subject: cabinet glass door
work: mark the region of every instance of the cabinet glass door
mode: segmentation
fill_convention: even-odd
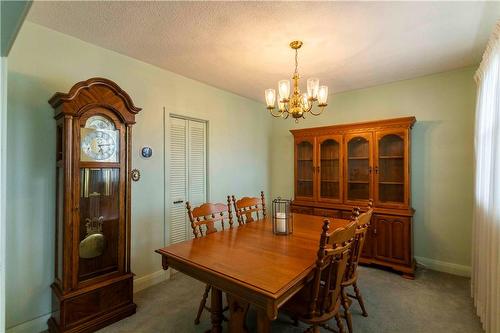
[[[375,200],[378,205],[387,206],[399,206],[407,204],[406,186],[407,182],[406,169],[407,171],[405,151],[405,139],[406,135],[404,132],[386,131],[377,132],[376,163],[375,171],[376,177],[376,193]]]
[[[314,198],[314,160],[314,139],[303,139],[296,142],[295,150],[296,166],[295,173],[296,171],[295,197],[304,200],[313,200]]]
[[[319,193],[318,198],[320,201],[339,202],[341,201],[341,184],[340,186],[342,168],[341,155],[341,141],[342,137],[339,135],[334,135],[332,136],[327,136],[319,138],[319,142],[318,146],[319,152],[319,180],[318,184],[319,188]]]
[[[371,198],[371,170],[372,160],[371,133],[353,134],[346,136],[346,147],[347,151],[346,158],[346,202],[353,203],[365,202]]]

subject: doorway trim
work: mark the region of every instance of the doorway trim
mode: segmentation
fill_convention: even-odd
[[[0,331],[6,329],[5,307],[6,287],[6,214],[6,148],[6,132],[7,128],[6,124],[7,118],[7,57],[1,57],[0,62]]]

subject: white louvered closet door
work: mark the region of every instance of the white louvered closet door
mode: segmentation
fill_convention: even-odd
[[[174,117],[170,117],[170,151],[166,151],[170,158],[170,242],[174,243],[190,239],[192,234],[186,211],[186,201],[190,201],[192,208],[202,203],[206,202],[206,159],[206,122],[196,121]]]
[[[188,121],[188,171],[189,169],[188,178],[188,186],[189,200],[192,207],[194,207],[206,202],[206,122]]]

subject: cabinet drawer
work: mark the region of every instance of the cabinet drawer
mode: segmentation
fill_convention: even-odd
[[[62,319],[65,327],[72,326],[94,317],[98,315],[102,315],[113,310],[115,308],[132,302],[132,277],[98,289],[93,291],[76,296],[63,301],[65,306],[65,310],[62,315]]]
[[[340,217],[340,218],[345,219],[351,219],[352,215],[352,211],[342,211]]]
[[[319,216],[325,217],[340,218],[341,216],[340,211],[331,209],[314,208],[314,215]]]
[[[296,206],[292,205],[291,208],[292,213],[306,214],[313,215],[313,209],[312,207]]]

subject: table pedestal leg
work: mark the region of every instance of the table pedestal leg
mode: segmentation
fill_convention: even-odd
[[[211,291],[211,315],[212,329],[208,332],[215,333],[222,333],[222,319],[223,321],[222,312],[222,291],[212,286]]]
[[[271,331],[271,322],[267,315],[266,311],[262,309],[258,308],[257,311],[257,332],[262,333],[270,333]]]
[[[249,307],[249,303],[233,295],[227,294],[229,308],[230,314],[229,322],[228,324],[229,332],[234,333],[247,333],[248,331],[246,324],[246,318]]]

